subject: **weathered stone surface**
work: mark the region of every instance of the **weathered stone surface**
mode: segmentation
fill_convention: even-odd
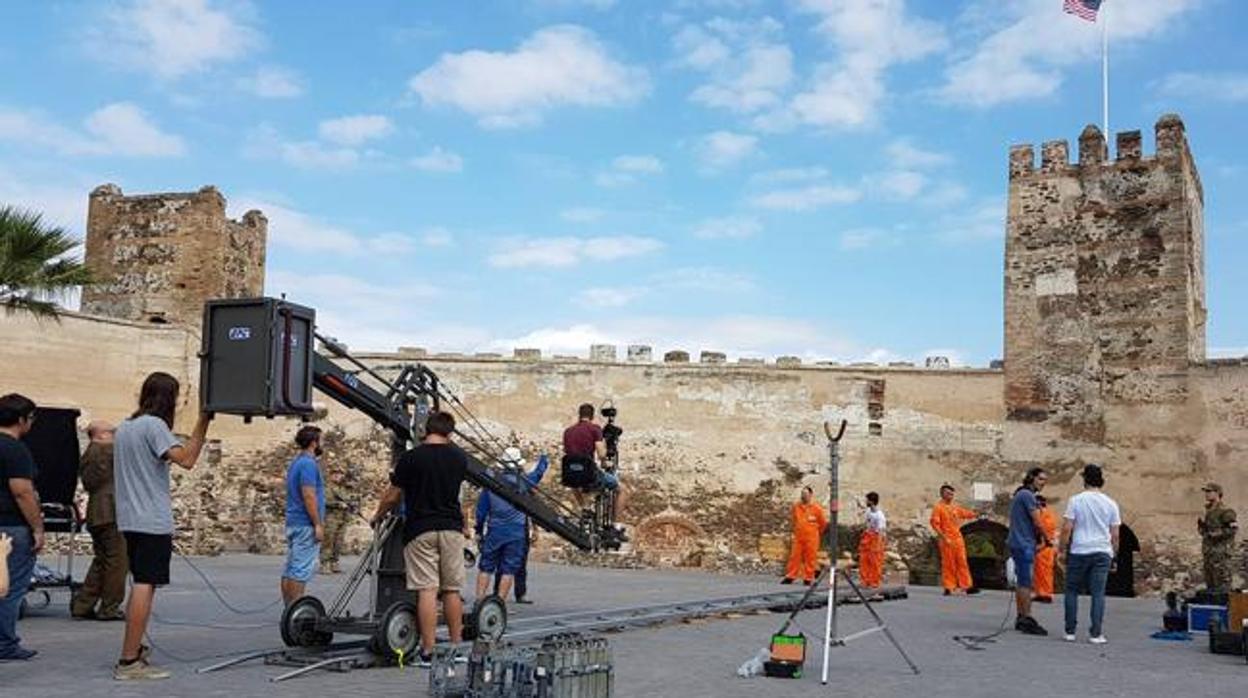
[[[213,187],[205,187],[196,192],[125,196],[117,185],[105,184],[93,190],[89,201],[85,261],[102,282],[84,289],[81,305],[84,312],[143,322],[196,325],[201,322],[203,299],[257,296],[263,293],[267,221],[259,211],[250,211],[237,222],[226,218],[224,197]]]
[[[650,363],[653,359],[653,351],[651,347],[647,345],[629,345],[627,349],[627,357],[629,362],[636,363]]]
[[[590,347],[590,360],[594,361],[615,362],[617,354],[617,349],[615,345],[601,344],[595,344]]]
[[[540,349],[532,348],[516,348],[514,351],[514,357],[520,360],[533,361],[540,360],[542,355]]]
[[[689,356],[688,352],[681,350],[672,350],[664,353],[664,363],[689,363]]]
[[[705,364],[724,364],[727,360],[725,354],[721,352],[711,351],[702,351],[700,355],[700,363]]]

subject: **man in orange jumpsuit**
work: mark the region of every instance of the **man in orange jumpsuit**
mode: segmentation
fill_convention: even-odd
[[[1033,576],[1034,592],[1033,601],[1041,603],[1052,603],[1052,597],[1054,585],[1054,574],[1057,549],[1049,544],[1037,549]],[[1051,509],[1047,508],[1047,499],[1041,495],[1037,495],[1038,513],[1041,525],[1041,532],[1047,540],[1056,540],[1059,531],[1058,518]]]
[[[960,530],[962,521],[978,518],[976,513],[953,502],[955,487],[945,483],[940,489],[941,500],[935,504],[929,523],[937,534],[942,573],[942,584],[945,596],[957,592],[978,593],[978,589],[973,586],[968,564],[965,543]]]
[[[814,582],[821,536],[828,525],[827,515],[822,506],[813,500],[813,490],[809,485],[803,488],[800,502],[794,505],[791,513],[793,537],[791,551],[782,584],[791,584],[796,578],[801,577],[805,583],[810,584]]]

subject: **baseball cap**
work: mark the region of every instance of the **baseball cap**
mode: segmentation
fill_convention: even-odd
[[[1221,495],[1223,494],[1223,489],[1219,484],[1211,482],[1202,487],[1202,491],[1211,491]]]
[[[522,467],[525,463],[521,451],[518,447],[510,446],[504,449],[500,462],[504,467]]]

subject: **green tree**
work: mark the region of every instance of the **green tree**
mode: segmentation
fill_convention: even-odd
[[[91,274],[83,262],[68,255],[80,243],[63,228],[44,224],[41,214],[9,206],[2,206],[0,210],[0,304],[8,313],[25,312],[40,317],[57,317],[56,301],[64,299],[77,287],[91,283]]]

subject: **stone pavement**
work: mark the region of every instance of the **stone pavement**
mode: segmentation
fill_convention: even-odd
[[[1010,631],[980,651],[968,651],[950,639],[954,634],[985,634],[1000,626],[1008,600],[1006,594],[989,592],[977,597],[946,598],[929,588],[912,588],[911,599],[877,605],[923,673],[914,677],[883,636],[875,634],[833,650],[829,686],[819,686],[819,650],[813,648],[803,680],[737,679],[734,669],[765,644],[783,616],[772,614],[710,620],[609,634],[615,656],[617,696],[638,696],[920,696],[924,698],[1020,695],[1024,690],[1051,696],[1248,696],[1248,667],[1243,658],[1210,655],[1202,635],[1190,643],[1153,641],[1147,635],[1159,626],[1162,603],[1153,599],[1110,599],[1106,628],[1109,645],[1065,644],[1059,637],[1031,638]],[[246,617],[226,611],[183,561],[174,559],[173,585],[157,594],[157,613],[162,621],[152,626],[157,661],[176,672],[172,680],[139,685],[112,682],[109,671],[120,647],[121,624],[70,620],[66,593],[55,594],[52,608],[34,613],[18,625],[25,644],[41,652],[31,663],[0,663],[0,696],[252,696],[313,695],[426,696],[428,678],[422,670],[389,668],[337,673],[325,672],[275,685],[267,680],[287,669],[254,663],[208,675],[195,675],[193,668],[208,663],[207,656],[280,646],[277,608]],[[531,615],[783,589],[770,579],[676,571],[612,570],[537,564],[532,569],[533,606],[510,608],[514,614]],[[218,558],[194,558],[234,606],[258,608],[276,600],[280,557],[232,555]],[[842,607],[842,633],[869,626],[869,618],[861,607]],[[344,576],[317,576],[310,591],[326,600]],[[812,637],[822,633],[823,610],[802,613],[800,625]],[[1060,606],[1039,607],[1038,618],[1053,631],[1060,631]],[[184,622],[216,625],[212,627],[178,625]]]

